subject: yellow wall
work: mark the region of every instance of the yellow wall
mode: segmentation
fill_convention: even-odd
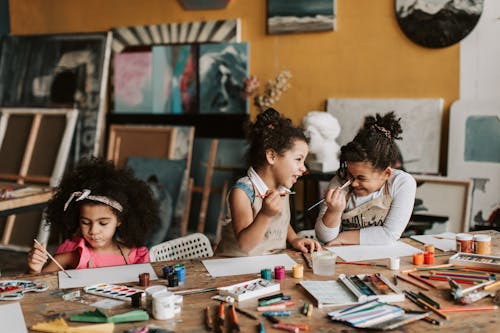
[[[443,98],[445,102],[445,111],[443,119],[442,151],[446,152],[448,132],[448,107],[459,96],[459,44],[443,49],[427,49],[412,43],[399,29],[394,12],[394,0],[337,0],[337,28],[335,32],[279,35],[266,35],[266,0],[231,0],[226,9],[209,11],[185,11],[176,0],[10,0],[11,34],[26,34],[105,31],[113,27],[177,22],[240,18],[242,26],[242,40],[250,43],[250,71],[264,82],[274,77],[279,70],[288,69],[292,72],[291,89],[285,93],[275,107],[298,123],[305,114],[312,110],[324,110],[326,99],[330,97],[400,98]],[[442,171],[446,156],[442,153]],[[251,115],[255,117],[256,109],[252,108]]]

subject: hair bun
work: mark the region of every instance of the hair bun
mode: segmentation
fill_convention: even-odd
[[[401,139],[402,129],[400,122],[401,118],[396,118],[395,112],[391,111],[383,115],[378,114],[378,112],[375,116],[369,116],[365,117],[364,128],[370,130],[376,131],[380,133],[389,139],[393,140],[397,140]]]
[[[279,123],[280,119],[280,115],[278,111],[277,111],[273,108],[268,108],[257,116],[256,125],[256,126],[263,127],[267,127],[272,128],[276,127]]]

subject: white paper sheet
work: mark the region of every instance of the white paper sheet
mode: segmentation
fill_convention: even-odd
[[[62,271],[58,271],[59,285],[59,289],[72,288],[78,288],[100,283],[110,283],[139,282],[139,274],[144,273],[149,273],[149,280],[157,280],[158,278],[150,263],[144,263],[146,264],[141,264],[114,266],[97,268],[70,270],[66,270],[72,278],[67,277]]]
[[[13,303],[0,304],[0,322],[2,322],[2,326],[1,331],[4,332],[11,332],[22,333],[27,332],[26,324],[24,318],[22,310],[19,302],[11,302]]]
[[[417,252],[422,252],[422,251],[401,241],[399,241],[392,245],[361,245],[339,246],[326,248],[335,253],[345,261],[359,261],[397,257],[410,256]]]
[[[434,245],[434,247],[443,251],[456,251],[456,239],[455,241],[456,234],[451,232],[447,232],[434,235],[412,235],[411,238],[423,244],[430,244]],[[437,238],[434,236],[439,236],[447,238],[451,239],[445,239]]]
[[[293,266],[296,262],[286,254],[276,254],[274,255],[255,256],[247,257],[242,257],[219,259],[203,260],[202,262],[205,267],[212,277],[239,275],[256,273],[260,273],[261,269],[265,269],[267,268],[274,269],[275,266],[284,266],[286,270],[291,270]]]

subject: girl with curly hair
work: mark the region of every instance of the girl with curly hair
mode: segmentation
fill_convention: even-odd
[[[413,177],[404,171],[393,168],[398,163],[399,153],[395,140],[399,139],[402,132],[400,119],[396,119],[394,112],[390,112],[384,115],[367,116],[363,126],[353,140],[341,148],[340,155],[340,168],[335,177],[331,180],[318,216],[315,227],[317,238],[328,246],[354,244],[364,244],[380,245],[393,243],[399,239],[409,221],[413,207],[416,189],[416,183]]]
[[[268,254],[274,251],[286,248],[286,241],[294,248],[304,252],[317,250],[321,247],[318,242],[308,238],[298,238],[290,223],[289,189],[306,170],[304,162],[308,152],[308,145],[305,135],[301,129],[292,125],[290,119],[282,117],[276,110],[270,108],[258,115],[254,124],[250,123],[247,129],[247,138],[250,145],[247,154],[249,168],[245,177],[239,179],[232,188],[229,194],[228,203],[229,210],[225,219],[222,231],[222,239],[216,251],[219,255],[234,256],[243,256]]]
[[[54,257],[66,269],[78,269],[150,262],[148,250],[144,245],[148,232],[159,222],[158,208],[146,183],[136,178],[129,169],[116,169],[112,162],[99,158],[84,158],[78,164],[75,169],[65,174],[47,208],[47,222],[60,239],[65,240],[56,250]],[[53,261],[47,262],[48,256],[43,250],[45,244],[35,245],[29,253],[27,262],[30,273],[50,272],[60,270]]]

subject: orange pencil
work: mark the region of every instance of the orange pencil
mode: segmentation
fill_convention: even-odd
[[[426,286],[421,284],[414,281],[399,274],[395,275],[400,279],[404,281],[420,288],[427,291],[430,289]]]
[[[457,312],[476,311],[490,310],[494,310],[498,309],[498,306],[496,305],[487,305],[485,306],[465,307],[458,307],[444,308],[439,310],[442,312]]]

